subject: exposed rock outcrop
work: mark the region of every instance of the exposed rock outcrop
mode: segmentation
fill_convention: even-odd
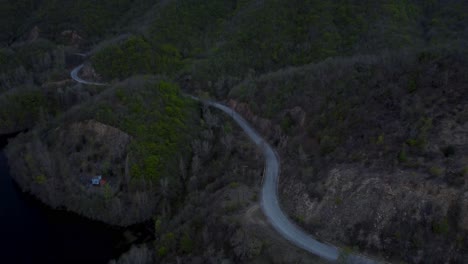
[[[83,39],[76,30],[63,30],[60,35],[65,39],[68,44],[74,46],[78,47],[81,42],[82,44]]]
[[[40,34],[40,30],[38,26],[34,26],[32,30],[30,32],[27,39],[27,43],[31,43],[35,41],[39,38]]]
[[[90,65],[92,64],[85,64],[81,71],[81,73],[80,75],[86,80],[92,80],[96,81],[97,80],[101,80],[101,76],[100,75],[96,73],[95,69]]]

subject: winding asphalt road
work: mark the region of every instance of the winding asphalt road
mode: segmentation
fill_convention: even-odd
[[[297,246],[307,251],[330,261],[335,261],[339,260],[340,256],[346,256],[343,260],[347,263],[363,263],[368,264],[377,262],[362,255],[354,254],[344,254],[342,250],[338,247],[320,242],[295,225],[285,214],[281,209],[279,203],[277,190],[280,171],[280,162],[277,154],[269,143],[265,141],[245,119],[232,109],[222,104],[216,102],[205,100],[189,95],[186,95],[194,100],[201,101],[224,112],[233,118],[251,139],[262,151],[265,158],[265,171],[264,180],[262,188],[261,201],[262,208],[264,213],[271,224],[282,236]],[[92,82],[88,82],[78,77],[78,73],[84,65],[80,65],[72,71],[71,76],[74,80],[83,84],[106,85],[102,83],[98,84]]]
[[[72,79],[80,83],[88,85],[93,85],[102,86],[107,84],[102,83],[90,82],[83,79],[79,77],[79,73],[84,66],[82,63],[81,65],[80,65],[72,70],[70,76],[71,74]]]

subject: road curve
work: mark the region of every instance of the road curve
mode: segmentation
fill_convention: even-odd
[[[72,79],[79,83],[89,85],[93,85],[100,86],[107,85],[103,83],[92,82],[81,79],[78,75],[81,70],[84,66],[83,63],[72,70],[70,74]]]
[[[263,211],[271,225],[285,238],[297,246],[311,253],[333,262],[339,260],[340,256],[345,256],[344,263],[360,263],[369,264],[377,262],[362,255],[354,254],[343,254],[341,249],[332,245],[320,242],[293,223],[285,214],[281,209],[278,198],[278,182],[280,171],[280,162],[277,154],[269,143],[265,141],[247,121],[242,116],[232,109],[220,103],[201,99],[191,95],[185,95],[193,99],[204,103],[220,110],[232,117],[250,138],[262,151],[265,158],[265,173],[261,196],[261,204]],[[87,82],[77,77],[73,72],[77,73],[84,65],[80,65],[72,71],[71,77],[76,81],[85,84],[90,84],[97,85],[94,83]],[[100,85],[106,85],[101,83]]]
[[[279,203],[277,190],[280,171],[280,164],[278,156],[270,144],[263,139],[249,124],[244,118],[232,109],[226,106],[216,102],[204,101],[209,105],[221,110],[232,117],[241,127],[250,138],[262,151],[265,158],[265,171],[264,180],[262,188],[261,203],[264,213],[271,224],[282,236],[297,246],[307,251],[330,261],[337,261],[341,255],[341,249],[332,245],[321,243],[294,224],[285,214],[281,209]],[[345,257],[347,263],[378,263],[361,255],[351,255]],[[191,97],[197,100],[199,98]]]

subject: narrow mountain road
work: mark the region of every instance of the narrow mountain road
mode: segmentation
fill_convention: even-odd
[[[261,198],[261,204],[263,211],[271,225],[285,238],[297,246],[311,253],[330,261],[338,261],[341,256],[346,263],[379,263],[364,256],[356,254],[344,254],[342,250],[338,247],[320,242],[295,225],[285,214],[281,209],[278,198],[278,183],[280,171],[280,162],[277,154],[269,143],[265,141],[245,119],[232,109],[220,103],[201,99],[190,95],[186,95],[193,99],[204,103],[220,110],[232,117],[250,138],[262,151],[265,158],[265,172]],[[93,84],[76,77],[83,65],[80,65],[72,71],[71,77],[77,82],[85,84]]]
[[[279,157],[270,144],[263,139],[250,125],[244,118],[232,109],[217,102],[204,101],[209,105],[221,110],[232,117],[241,127],[250,138],[262,151],[265,158],[265,171],[264,180],[262,188],[261,203],[263,211],[268,220],[277,231],[284,237],[299,247],[309,252],[331,261],[335,261],[339,259],[342,251],[335,246],[319,242],[303,230],[296,226],[285,214],[280,208],[277,191],[280,172],[280,165]],[[349,256],[342,255],[346,259],[346,263],[378,263],[361,255],[349,255]],[[200,99],[190,96],[198,101]]]
[[[88,85],[95,85],[100,86],[105,85],[107,84],[92,82],[84,80],[78,76],[79,74],[79,73],[84,66],[83,63],[72,70],[70,76],[71,74],[71,78],[77,82]]]

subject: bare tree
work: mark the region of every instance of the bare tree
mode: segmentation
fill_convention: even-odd
[[[124,183],[124,188],[128,188],[128,185],[130,181],[130,175],[129,162],[129,158],[130,154],[129,152],[126,156],[125,163],[124,174],[123,185]]]
[[[226,150],[226,154],[229,154],[231,152],[232,148],[233,136],[230,134],[226,134],[225,136],[221,138],[221,141],[224,146]]]
[[[169,182],[167,178],[161,178],[159,182],[160,190],[160,194],[162,198],[162,211],[163,217],[165,217],[170,214],[170,197]]]
[[[183,158],[184,157],[180,157],[179,160],[179,164],[180,176],[183,184],[185,185],[186,182],[188,177],[187,168],[186,164]]]
[[[198,155],[194,154],[193,159],[192,157],[192,162],[191,166],[192,170],[192,175],[195,176],[199,173],[201,167],[201,163],[200,159]]]
[[[300,145],[298,151],[298,153],[299,159],[302,164],[306,164],[309,160],[309,158],[307,154],[305,152],[302,146],[303,145]]]

